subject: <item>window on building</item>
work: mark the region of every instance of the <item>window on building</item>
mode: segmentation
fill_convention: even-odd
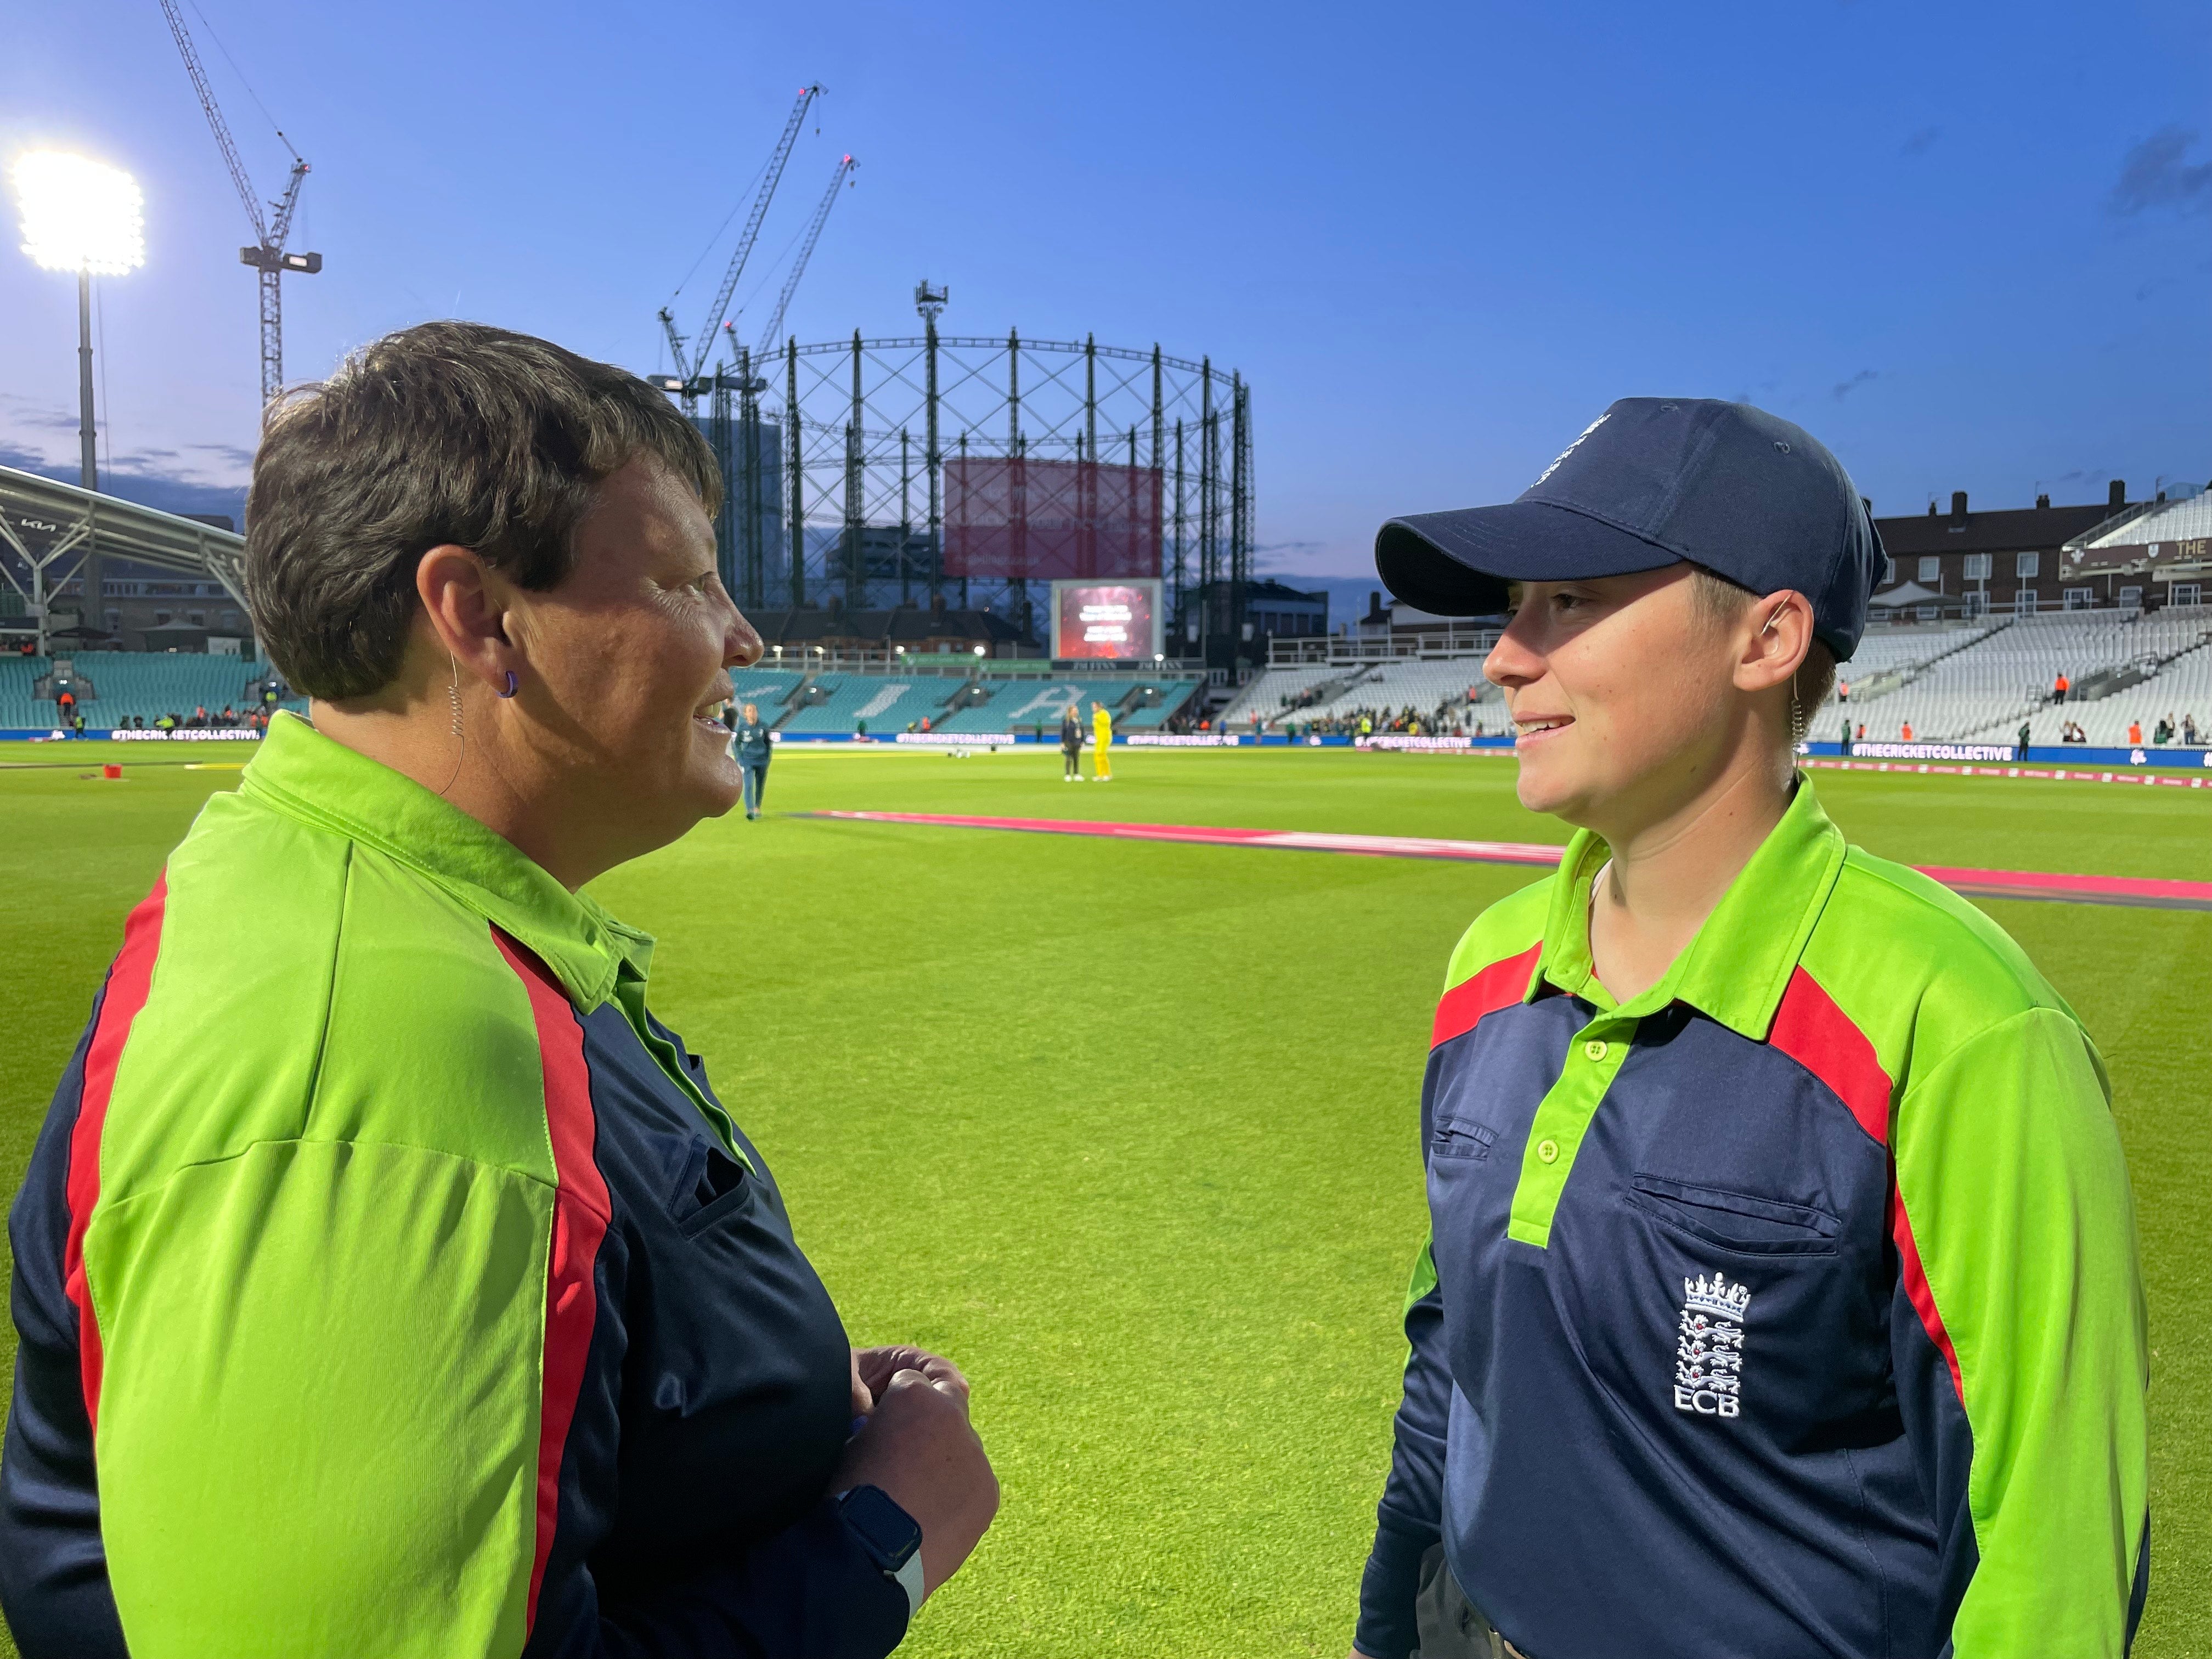
[[[191,625],[196,627],[204,626],[204,612],[199,611],[192,611],[188,613],[187,619]]]
[[[1883,559],[1883,572],[1881,580],[1886,583],[1893,583],[1898,579],[1894,559],[1885,554]]]
[[[2069,587],[2063,590],[2063,608],[2069,611],[2094,607],[2094,592],[2093,587]]]
[[[2118,602],[2123,608],[2140,610],[2142,605],[2142,587],[2136,586],[2124,586],[2119,590]]]
[[[1941,563],[1940,556],[1920,556],[1917,566],[1917,577],[1923,583],[1941,580]]]
[[[1963,576],[1966,580],[1986,580],[1991,576],[1992,556],[1987,553],[1967,554],[1964,557]]]
[[[1941,616],[1941,605],[1929,604],[1917,607],[1916,613],[1919,619],[1925,622],[1934,622],[1939,620]]]
[[[1983,615],[1988,608],[1988,596],[1984,592],[1971,591],[1963,595],[1962,608],[1964,616],[1971,617]]]
[[[2169,603],[2177,605],[2196,605],[2202,603],[2202,585],[2195,583],[2172,585],[2169,591]]]
[[[2023,586],[2016,590],[2014,596],[2014,608],[2017,614],[2034,614],[2039,604],[2038,590],[2032,586]]]
[[[2039,574],[2039,551],[2030,550],[2016,553],[2014,562],[2014,574],[2017,578],[2034,578]]]

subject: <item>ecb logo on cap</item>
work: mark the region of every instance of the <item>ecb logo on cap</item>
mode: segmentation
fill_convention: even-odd
[[[1532,489],[1540,485],[1553,474],[1563,463],[1587,439],[1610,418],[1612,410],[1608,409],[1590,423],[1544,471],[1529,488]]]

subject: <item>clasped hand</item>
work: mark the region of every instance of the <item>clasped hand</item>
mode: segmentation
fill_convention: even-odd
[[[921,1527],[925,1596],[933,1592],[963,1564],[996,1515],[1000,1490],[979,1437],[969,1420],[969,1382],[951,1360],[908,1346],[853,1350],[853,1411],[865,1424],[847,1447],[832,1489],[872,1484],[890,1497]]]

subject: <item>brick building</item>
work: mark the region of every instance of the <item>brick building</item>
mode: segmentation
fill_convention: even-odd
[[[2156,601],[2142,583],[2116,574],[2067,576],[2061,572],[2061,549],[2129,507],[2124,481],[2112,480],[2106,503],[2054,507],[2046,494],[2032,507],[1972,512],[1966,491],[1954,493],[1948,515],[1931,503],[1927,514],[1875,520],[1891,566],[1881,592],[1905,594],[1917,602],[1899,608],[1897,614],[1925,617],[2087,608]],[[1925,599],[1907,589],[1926,590]]]

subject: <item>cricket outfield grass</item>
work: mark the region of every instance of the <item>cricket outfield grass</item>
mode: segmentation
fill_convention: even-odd
[[[723,818],[596,885],[616,913],[659,935],[653,1003],[698,1052],[787,1191],[798,1231],[860,1341],[913,1340],[956,1355],[975,1382],[975,1411],[1006,1487],[1002,1516],[967,1570],[932,1603],[904,1651],[928,1659],[1340,1655],[1346,1650],[1404,1352],[1396,1310],[1425,1225],[1415,1123],[1430,1017],[1449,949],[1472,915],[1540,869],[786,817],[833,808],[1559,842],[1562,829],[1518,808],[1510,761],[1326,751],[1116,751],[1111,784],[1064,785],[1049,748],[974,756],[793,750],[775,760],[764,819]],[[2192,1659],[2212,1650],[2212,1242],[2204,1153],[2212,1103],[2212,912],[1987,902],[2095,1033],[2109,1064],[2138,1201],[2154,1346],[2153,1591],[2138,1659]],[[84,745],[6,746],[0,785],[0,1164],[11,1191],[129,909],[208,794],[237,781],[238,753]],[[1881,854],[1912,863],[2212,880],[2212,793],[1824,770],[1814,784],[1846,833]],[[83,777],[105,758],[125,763],[119,782]]]

